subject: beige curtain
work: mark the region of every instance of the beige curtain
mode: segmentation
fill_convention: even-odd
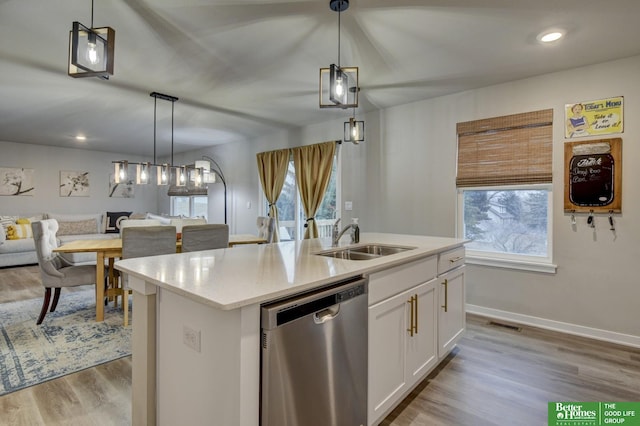
[[[279,228],[278,213],[276,203],[279,197],[283,187],[287,173],[290,154],[289,149],[280,150],[258,153],[257,158],[258,173],[264,193],[269,203],[269,216],[275,219],[273,242],[279,242]]]
[[[336,144],[332,141],[318,144],[294,148],[292,150],[298,188],[307,220],[304,238],[306,239],[318,237],[318,229],[314,217],[324,197],[331,176]]]

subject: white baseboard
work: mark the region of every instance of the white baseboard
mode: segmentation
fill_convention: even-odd
[[[600,329],[593,328],[526,315],[500,310],[474,305],[466,304],[466,309],[468,313],[494,318],[536,327],[565,333],[609,342],[633,347],[640,348],[640,336],[629,335]]]

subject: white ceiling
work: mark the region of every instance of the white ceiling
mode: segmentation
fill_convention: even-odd
[[[94,0],[94,27],[109,26],[116,30],[115,72],[108,81],[97,78],[72,78],[67,76],[68,36],[73,21],[91,25],[91,0],[0,0],[0,140],[144,155],[153,154],[154,99],[148,95],[155,91],[181,98],[175,105],[174,137],[176,153],[215,144],[252,139],[269,132],[350,116],[351,111],[318,108],[319,69],[337,61],[338,14],[329,9],[329,0]],[[341,65],[360,67],[360,111],[377,109],[551,72],[640,54],[640,0],[351,0],[350,8],[341,14]],[[157,139],[158,157],[170,151],[171,102],[158,100]],[[547,28],[562,28],[568,33],[561,42],[543,47],[535,37]],[[74,140],[77,133],[88,136],[84,144]]]

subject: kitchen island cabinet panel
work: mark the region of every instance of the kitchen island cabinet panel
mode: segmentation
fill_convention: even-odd
[[[438,355],[440,359],[444,358],[453,348],[457,342],[463,335],[466,325],[465,296],[465,283],[464,279],[465,273],[465,267],[463,266],[452,270],[438,277],[438,281],[440,286],[440,298],[438,320]]]
[[[429,282],[420,284],[401,293],[369,306],[369,372],[368,395],[368,425],[374,425],[393,409],[397,404],[438,362],[437,349],[437,280],[432,278]],[[395,283],[407,278],[407,269],[405,265],[388,270],[384,275],[373,274],[370,280],[370,290],[375,290],[377,286],[386,285],[391,282]],[[415,272],[420,270],[415,263],[410,266]],[[428,266],[433,259],[428,258],[424,260]],[[394,271],[401,272],[397,277]]]

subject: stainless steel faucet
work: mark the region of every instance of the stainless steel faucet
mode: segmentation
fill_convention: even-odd
[[[332,246],[335,247],[338,245],[338,242],[345,232],[353,228],[354,229],[358,227],[358,225],[356,224],[352,224],[346,225],[343,229],[339,231],[338,224],[340,222],[340,218],[338,218],[334,224],[333,226],[332,239]],[[353,236],[352,238],[352,243],[356,243],[359,241],[353,241]]]

